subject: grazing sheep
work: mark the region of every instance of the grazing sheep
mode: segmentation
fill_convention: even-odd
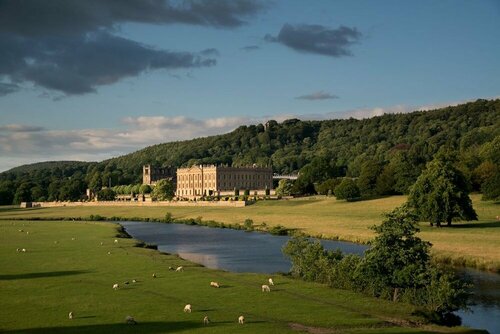
[[[218,282],[212,282],[214,281],[210,282],[210,286],[212,287],[219,288],[220,286]]]
[[[111,255],[111,252],[109,250],[107,254],[110,255]]]
[[[103,246],[105,244],[102,242],[100,242],[100,245]]]
[[[133,278],[132,283],[137,283],[137,281],[138,280],[134,279]]]
[[[133,317],[129,315],[127,317],[126,315],[125,322],[127,324],[132,325],[136,325],[137,323]]]
[[[262,292],[270,292],[270,287],[267,285],[262,285]]]
[[[19,252],[22,250],[19,248],[17,248],[16,251]]]
[[[118,240],[116,239],[115,238],[114,243],[118,243]]]
[[[29,231],[27,231],[26,234],[29,234]]]
[[[20,232],[25,232],[21,229],[17,230]]]
[[[206,325],[208,325],[210,321],[208,316],[205,316],[203,320],[203,324]]]
[[[157,277],[155,273],[153,273],[152,276],[154,278],[156,278]]]
[[[272,278],[269,278],[268,281],[270,286],[274,286],[274,283]]]
[[[168,269],[170,270],[174,270],[174,268],[170,266],[169,267]]]
[[[183,267],[181,266],[178,267],[174,270],[178,272],[183,271]]]
[[[245,319],[243,315],[240,315],[238,319],[238,323],[240,324],[244,324]]]
[[[76,239],[73,237],[70,239],[73,241]]]
[[[23,249],[22,247],[21,252],[27,252],[27,251],[24,247]]]
[[[113,285],[113,289],[115,290],[119,289],[119,285],[120,284],[116,283]]]
[[[71,312],[69,312],[68,317],[69,319],[73,319],[74,318],[74,314],[71,310]]]
[[[191,313],[192,309],[191,308],[191,304],[186,304],[184,308],[184,312]]]

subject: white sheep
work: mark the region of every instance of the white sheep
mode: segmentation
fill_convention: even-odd
[[[270,287],[267,285],[262,285],[262,292],[270,292]]]
[[[191,313],[192,309],[191,308],[191,304],[186,304],[184,308],[184,312],[187,313]]]
[[[113,289],[115,290],[119,289],[119,285],[120,284],[116,283],[113,285]]]
[[[22,247],[21,252],[27,252],[27,251],[24,247],[23,249]]]
[[[110,255],[111,255],[111,252],[109,250],[107,254]]]
[[[73,237],[70,239],[73,241],[76,239]]]
[[[21,229],[17,230],[20,232],[25,232]]]
[[[69,319],[73,319],[74,318],[74,314],[71,310],[71,312],[69,312],[68,317]]]
[[[157,277],[155,273],[153,273],[152,276],[154,278],[156,278]]]
[[[133,325],[137,324],[137,323],[133,317],[129,315],[127,316],[126,316],[125,320],[126,324]]]
[[[178,272],[183,271],[183,267],[181,266],[178,267],[174,270]]]
[[[100,245],[103,246],[105,244],[102,242],[100,242]]]
[[[240,324],[244,324],[245,319],[243,315],[240,315],[238,319],[238,323]]]
[[[212,287],[219,288],[220,286],[218,282],[212,282],[214,281],[210,282],[210,286]]]
[[[270,286],[274,286],[274,283],[272,278],[269,278],[268,281]]]
[[[19,252],[22,250],[19,248],[17,248],[16,251]]]
[[[133,278],[132,283],[137,283],[137,281],[138,280],[134,279]]]
[[[208,325],[210,321],[208,316],[205,316],[203,320],[203,324],[206,325]]]
[[[118,240],[116,239],[115,238],[114,243],[118,243]]]

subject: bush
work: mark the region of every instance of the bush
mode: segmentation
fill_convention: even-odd
[[[254,229],[253,225],[254,223],[252,219],[248,219],[248,218],[244,221],[244,225],[247,230],[252,230]]]
[[[348,201],[355,199],[360,197],[360,191],[358,187],[354,181],[352,179],[348,178],[344,178],[340,184],[335,188],[335,195],[338,201],[344,199]]]

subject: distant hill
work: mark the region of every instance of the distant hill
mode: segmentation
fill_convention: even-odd
[[[85,167],[85,168],[91,164],[91,162],[77,161],[47,161],[45,162],[40,162],[18,166],[4,172],[2,173],[11,174],[19,174],[28,173],[40,170],[60,168],[61,169],[75,168],[77,169],[81,167]]]
[[[242,126],[227,134],[154,145],[132,153],[97,163],[75,162],[50,162],[21,166],[0,174],[0,190],[8,188],[16,192],[23,183],[27,183],[23,196],[33,197],[28,188],[38,187],[46,189],[45,198],[61,198],[60,194],[50,194],[49,185],[57,181],[56,176],[62,169],[65,176],[73,176],[70,182],[82,182],[78,188],[90,187],[97,188],[110,182],[114,185],[140,182],[142,178],[142,167],[145,163],[160,166],[183,166],[197,164],[224,164],[238,166],[255,164],[271,166],[276,173],[292,173],[323,164],[328,172],[312,177],[308,182],[323,182],[325,178],[344,175],[359,176],[367,162],[375,164],[380,171],[390,164],[409,169],[408,182],[414,179],[425,165],[441,147],[446,147],[457,153],[461,167],[471,178],[475,177],[473,172],[486,160],[498,165],[495,149],[500,143],[500,100],[480,100],[456,106],[427,111],[419,111],[403,114],[389,114],[361,120],[351,119],[316,121],[287,120],[283,122],[270,121],[265,124]],[[408,187],[406,183],[396,191],[401,192]],[[44,194],[37,189],[36,195]]]

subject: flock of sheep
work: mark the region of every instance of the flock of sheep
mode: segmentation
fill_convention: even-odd
[[[271,290],[270,286],[274,286],[274,282],[272,278],[268,278],[268,284],[263,284],[261,287],[262,292],[270,292]],[[138,324],[133,317],[129,315],[125,319],[125,323],[133,325]],[[192,313],[192,304],[186,304],[184,308],[184,313]],[[211,281],[209,286],[216,288],[220,288],[221,284],[219,282]],[[183,266],[178,266],[177,268],[169,267],[169,270],[180,272],[184,271]],[[205,315],[203,319],[203,324],[207,326],[210,322],[209,316]],[[242,314],[238,318],[238,324],[245,324],[245,318]],[[118,283],[114,283],[112,287],[114,291],[120,289],[120,285]],[[75,318],[75,315],[73,311],[69,311],[68,317],[70,320]],[[16,251],[24,253],[28,251],[24,248],[17,248]],[[155,278],[158,276],[154,272],[151,277]],[[133,279],[131,283],[137,283],[137,279]],[[117,238],[114,241],[115,245],[119,242]],[[21,229],[18,231],[24,233],[24,230]],[[129,283],[127,280],[124,284],[128,285]],[[104,244],[102,241],[100,244],[102,247]],[[71,240],[76,240],[76,238],[72,237]],[[57,244],[58,240],[53,243]],[[112,254],[108,251],[108,255]],[[27,231],[26,234],[30,234]]]

